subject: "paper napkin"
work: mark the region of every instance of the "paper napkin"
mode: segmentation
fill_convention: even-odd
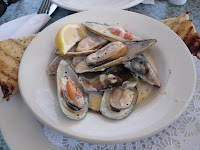
[[[5,23],[4,24],[0,26],[0,41],[9,39],[10,38],[20,38],[25,37],[38,32],[50,19],[50,16],[46,14],[38,14],[34,13],[36,14],[32,14],[18,18],[9,22]]]

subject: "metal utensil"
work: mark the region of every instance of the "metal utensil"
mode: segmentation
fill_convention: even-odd
[[[58,5],[53,4],[50,0],[43,0],[41,5],[37,13],[40,14],[45,13],[43,14],[48,14],[49,16],[56,10],[57,6]]]

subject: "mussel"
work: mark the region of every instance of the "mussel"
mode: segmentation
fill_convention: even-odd
[[[94,36],[89,36],[80,41],[77,46],[75,50],[75,52],[82,52],[91,50],[98,49],[100,48],[108,42],[108,41],[103,38],[102,37],[97,35],[92,35]]]
[[[77,120],[83,119],[86,115],[88,110],[88,97],[87,93],[85,93],[78,81],[78,77],[77,75],[66,61],[62,60],[61,60],[58,66],[57,73],[57,93],[60,106],[62,111],[67,117],[72,119]]]
[[[81,76],[79,77],[79,81],[83,88],[86,92],[93,92],[105,90],[114,88],[115,87],[123,86],[123,87],[127,86],[124,84],[131,80],[133,84],[133,82],[137,83],[137,77],[132,74],[129,70],[123,67],[123,65],[119,65],[112,68],[96,77],[88,79]]]
[[[99,52],[93,53],[96,55],[93,57],[97,58],[92,61],[92,64],[96,64],[97,65],[99,61],[102,62],[105,62],[102,64],[101,62],[98,66],[94,66],[88,65],[91,61],[91,59],[88,60],[87,58],[75,67],[75,71],[78,73],[92,72],[103,71],[107,68],[118,65],[133,59],[134,58],[143,53],[152,47],[157,41],[158,40],[152,39],[147,39],[149,40],[134,41],[130,42],[126,42],[125,44],[127,47],[126,53],[122,56],[114,60],[110,59],[110,61],[108,61],[109,56],[104,57],[104,53],[102,55],[102,53],[98,51]],[[118,50],[120,54],[123,54],[123,49],[126,49],[124,48],[120,48],[122,49]],[[114,54],[110,53],[111,57]],[[118,53],[114,53],[118,56],[119,56]],[[103,49],[102,52],[104,52],[103,50],[105,49]],[[92,54],[91,54],[92,56],[94,55]],[[90,56],[89,54],[88,58]]]
[[[59,56],[55,57],[48,67],[47,70],[48,75],[55,77],[56,77],[57,73],[58,66],[61,60],[65,60],[67,63],[71,63],[71,60],[68,58],[57,57]]]
[[[86,61],[87,65],[97,66],[104,63],[117,59],[125,54],[127,49],[126,45],[119,41],[115,41],[117,42],[112,42],[108,44],[104,47],[96,52],[91,54],[88,57],[87,55]]]
[[[138,93],[137,89],[136,88],[132,89],[124,89],[116,88],[112,90],[109,90],[105,91],[103,96],[100,108],[101,113],[108,118],[113,119],[122,119],[130,115],[131,113],[134,109],[137,101]]]
[[[152,85],[157,86],[155,87],[159,87],[161,86],[159,77],[158,76],[156,72],[148,61],[145,57],[144,55],[139,55],[138,57],[134,58],[130,61],[125,62],[123,63],[125,67],[129,69],[131,71],[136,74],[142,79]]]
[[[67,52],[64,55],[59,52],[61,51],[56,50],[55,54],[60,57],[64,57],[62,58],[68,57],[85,56],[95,52],[97,51],[108,42],[108,41],[101,37],[97,35],[91,35],[93,36],[88,36],[80,41],[81,42],[77,42],[79,43],[73,47]]]
[[[86,22],[81,24],[84,25],[86,29],[87,29],[92,32],[103,37],[109,41],[119,41],[124,42],[132,40],[133,41],[139,40],[141,39],[133,34],[133,33],[126,30],[118,25],[112,26],[112,25],[97,23],[99,22]]]

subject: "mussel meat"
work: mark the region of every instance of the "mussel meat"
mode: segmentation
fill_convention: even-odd
[[[108,42],[108,41],[103,38],[102,37],[97,35],[92,35],[94,36],[88,36],[79,42],[78,45],[75,50],[77,52],[82,52],[91,50],[98,49],[100,48]]]
[[[133,76],[133,75],[129,70],[125,68],[120,66],[116,66],[110,70],[103,73],[97,77],[90,79],[85,78],[81,76],[79,77],[79,81],[83,88],[86,92],[92,92],[105,90],[124,85],[123,83],[128,81],[129,80],[133,80],[131,81],[137,82],[137,80],[136,76]]]
[[[117,42],[112,42],[108,44],[104,47],[96,52],[87,56],[86,61],[86,62],[88,65],[97,66],[102,64],[119,58],[120,57],[121,57],[125,54],[127,49],[126,45],[125,45],[121,42],[119,41],[115,41]]]

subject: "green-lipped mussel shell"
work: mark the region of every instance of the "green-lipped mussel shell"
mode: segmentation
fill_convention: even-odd
[[[124,39],[123,37],[117,36],[113,34],[106,32],[109,28],[116,27],[118,27],[122,29],[122,30],[126,30],[121,27],[117,25],[115,26],[110,25],[106,24],[104,24],[96,22],[86,22],[81,24],[84,26],[85,26],[85,28],[91,32],[101,36],[107,40],[112,42],[117,41],[125,42],[130,41],[134,41],[132,40]],[[134,35],[135,39],[136,40],[140,40],[140,38],[135,36]]]
[[[62,60],[61,60],[58,66],[57,73],[57,94],[59,102],[60,107],[63,113],[69,118],[75,120],[79,120],[83,119],[86,115],[88,111],[88,96],[83,90],[81,86],[78,81],[78,77],[77,75],[66,61]],[[74,111],[71,107],[66,101],[66,97],[63,97],[62,95],[60,82],[62,78],[67,78],[73,81],[76,86],[80,91],[84,98],[84,107],[77,111]]]
[[[121,119],[128,117],[133,111],[135,107],[137,100],[138,96],[138,92],[136,88],[132,89],[132,91],[134,94],[132,102],[130,106],[131,107],[129,107],[125,109],[117,110],[119,109],[112,108],[111,104],[110,106],[110,101],[109,99],[112,92],[111,90],[105,91],[101,102],[100,111],[104,116],[110,119],[118,120]]]
[[[88,66],[86,62],[84,61],[82,61],[82,65],[81,66],[77,65],[77,67],[75,67],[75,71],[78,73],[92,72],[103,71],[107,68],[111,67],[112,66],[118,65],[131,60],[141,54],[145,52],[151,48],[157,41],[156,39],[146,39],[148,40],[134,41],[124,43],[126,44],[128,48],[124,56],[121,57],[117,59],[110,62],[105,63],[99,66],[94,67],[92,66]]]

